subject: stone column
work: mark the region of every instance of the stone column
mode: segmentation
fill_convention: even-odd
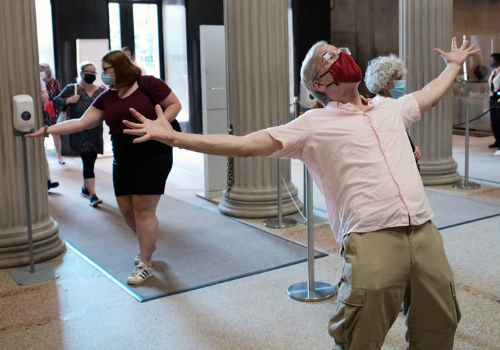
[[[419,90],[432,80],[439,76],[445,67],[444,59],[432,51],[435,47],[449,52],[451,46],[452,30],[453,0],[418,0],[399,0],[400,35],[399,40],[399,54],[405,63],[408,70],[407,79],[407,93]],[[420,163],[421,173],[424,185],[438,185],[451,184],[461,180],[461,176],[457,171],[457,164],[452,157],[452,106],[451,91],[442,100],[428,112],[422,116],[422,120],[412,125],[409,131],[414,143],[421,148],[422,156]]]
[[[289,122],[290,116],[289,77],[288,0],[225,0],[224,7],[226,38],[228,119],[235,135],[245,135],[257,130]],[[230,216],[249,218],[277,217],[277,159],[259,158],[234,158],[234,185],[224,191],[223,199],[219,206],[221,212]],[[282,174],[296,202],[301,205],[297,197],[297,190],[290,180],[290,160],[282,160]],[[283,185],[283,215],[290,214],[297,211],[286,190]]]
[[[30,95],[34,98],[36,125],[38,129],[42,123],[38,51],[34,0],[0,0],[0,22],[2,26],[0,33],[0,61],[2,65],[0,76],[2,87],[0,94],[0,235],[0,268],[4,268],[29,265],[28,242],[22,138],[18,136],[14,137],[12,115],[12,96],[22,94]],[[58,226],[48,214],[47,180],[45,166],[43,139],[27,139],[27,155],[29,178],[30,205],[35,262],[45,261],[62,253],[66,247],[58,235]]]

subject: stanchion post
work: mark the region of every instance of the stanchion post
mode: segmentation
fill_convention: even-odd
[[[281,163],[281,159],[277,157],[277,205],[278,203],[277,211],[278,213],[277,218],[268,219],[263,222],[263,226],[270,228],[286,228],[295,226],[297,223],[297,221],[291,218],[282,218],[282,196]],[[278,127],[280,125],[279,120],[277,123]]]
[[[480,187],[480,184],[472,182],[469,182],[469,126],[470,110],[470,106],[468,103],[466,109],[465,133],[465,163],[464,176],[464,180],[453,184],[453,187],[459,189],[476,189]]]
[[[308,172],[305,190],[306,194],[307,230],[308,271],[308,281],[295,284],[288,288],[287,293],[290,298],[300,301],[321,301],[330,298],[335,294],[335,290],[333,286],[329,284],[320,282],[315,282],[314,271],[314,233],[313,210],[313,189],[311,176]]]

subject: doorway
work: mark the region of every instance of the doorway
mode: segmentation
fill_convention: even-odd
[[[113,1],[108,3],[109,17],[110,45],[111,50],[119,50],[123,47],[127,46],[133,51],[137,65],[140,66],[147,75],[152,75],[161,79],[165,79],[163,51],[162,22],[162,14],[160,10],[161,1],[141,2],[140,3],[129,1]]]

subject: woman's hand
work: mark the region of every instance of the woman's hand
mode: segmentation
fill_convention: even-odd
[[[32,138],[36,137],[45,136],[45,126],[38,129],[38,130],[33,133],[24,135],[24,137]]]
[[[125,134],[137,135],[142,136],[133,140],[134,143],[138,143],[147,141],[153,139],[167,144],[172,145],[176,138],[176,133],[173,129],[170,123],[165,116],[160,105],[155,105],[155,111],[157,115],[157,119],[153,121],[145,117],[134,109],[132,108],[129,109],[133,116],[138,119],[139,123],[135,123],[125,120],[122,122],[131,129],[124,129]]]
[[[66,104],[69,104],[78,102],[80,98],[80,95],[72,95],[72,96],[67,98],[66,100]]]
[[[45,106],[49,101],[49,97],[46,91],[47,90],[43,90],[41,93],[42,105]]]
[[[413,151],[415,159],[417,161],[421,158],[421,154],[420,149],[417,145],[415,148],[415,149],[414,153]]]

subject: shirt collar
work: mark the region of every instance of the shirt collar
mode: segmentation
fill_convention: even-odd
[[[360,110],[355,106],[350,103],[344,104],[340,102],[336,101],[331,101],[327,104],[326,108],[329,109],[337,109],[344,110],[352,112],[360,112]],[[376,103],[377,102],[372,99],[368,99],[367,108],[365,111],[372,109],[376,104]]]

